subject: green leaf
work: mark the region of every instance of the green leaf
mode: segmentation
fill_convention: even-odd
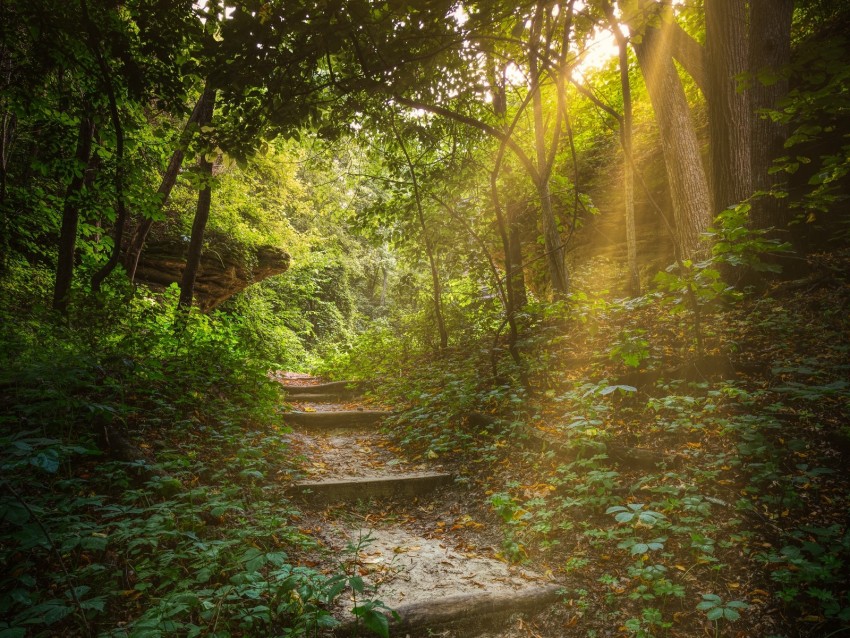
[[[100,596],[98,597],[92,598],[81,602],[81,607],[85,610],[89,610],[104,611],[106,599],[106,596]]]
[[[353,613],[361,619],[365,627],[382,638],[389,638],[389,619],[382,613],[369,606],[363,606],[354,608]]]
[[[18,616],[18,622],[25,624],[49,625],[61,620],[73,613],[74,609],[73,607],[57,600],[53,600],[35,606],[30,608]]]
[[[49,448],[42,451],[34,457],[30,459],[30,464],[52,474],[58,470],[60,465],[58,451],[55,449]]]
[[[0,522],[8,522],[14,525],[22,526],[29,520],[30,516],[29,511],[20,503],[13,501],[8,501],[0,505]]]
[[[713,621],[718,620],[724,616],[724,608],[720,607],[713,607],[707,612],[707,616],[708,620]]]
[[[243,555],[240,561],[244,564],[245,570],[248,572],[257,572],[265,563],[265,555],[261,550],[254,548],[249,548]]]
[[[733,622],[739,619],[740,615],[738,611],[732,608],[727,607],[723,609],[723,615],[726,620]]]
[[[641,623],[640,619],[635,618],[631,618],[624,623],[624,627],[631,632],[636,633],[641,630]]]
[[[613,386],[608,386],[599,391],[601,396],[606,396],[618,390],[622,392],[636,392],[637,388],[633,386],[629,385],[611,385]]]

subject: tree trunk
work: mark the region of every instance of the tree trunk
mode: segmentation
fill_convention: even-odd
[[[566,263],[566,248],[560,234],[553,208],[550,187],[551,164],[546,152],[545,129],[543,114],[543,98],[541,90],[538,50],[542,25],[544,6],[539,4],[533,21],[529,47],[529,65],[530,85],[529,90],[532,96],[532,107],[534,127],[537,174],[535,185],[541,206],[541,222],[544,239],[545,259],[554,296],[559,297],[567,294],[569,290],[569,276]]]
[[[514,298],[517,308],[523,308],[527,303],[527,295],[524,275],[521,236],[523,225],[517,202],[508,202],[507,207],[508,237],[508,244],[509,250],[505,260],[510,262],[511,282]]]
[[[181,133],[178,144],[171,157],[157,192],[160,197],[159,209],[163,208],[167,202],[178,177],[194,129],[193,125],[197,123],[204,106],[213,96],[213,92],[207,85],[195,106]],[[131,239],[124,258],[124,262],[130,281],[134,280],[141,252],[154,221],[154,217],[147,217],[140,222]]]
[[[669,41],[658,29],[646,25],[640,43],[633,42],[639,65],[646,82],[647,88],[660,132],[661,144],[669,181],[674,210],[674,240],[678,255],[685,260],[702,254],[701,235],[708,227],[712,219],[710,195],[696,135],[690,115],[685,93],[671,56]],[[641,31],[639,26],[631,25],[633,33]]]
[[[752,122],[751,164],[752,186],[755,191],[769,191],[782,185],[781,173],[770,175],[768,171],[773,160],[783,154],[785,140],[787,136],[787,126],[760,115],[758,110],[775,108],[778,102],[788,92],[788,80],[779,73],[789,63],[791,54],[790,37],[794,0],[750,0],[750,33],[749,68],[752,75],[749,92],[751,108],[755,113]],[[772,227],[784,230],[790,220],[790,216],[786,198],[759,198],[752,203],[751,220],[754,227],[762,229]]]
[[[207,150],[202,147],[199,168],[202,181],[202,187],[199,193],[196,212],[192,228],[186,266],[183,272],[180,287],[181,291],[178,306],[188,311],[192,304],[194,285],[201,257],[205,229],[209,216],[211,200],[212,163],[208,161],[205,154]],[[215,103],[215,91],[211,90],[209,97],[205,102],[198,122],[201,127],[208,125],[212,120]]]
[[[638,297],[641,293],[641,289],[637,258],[636,232],[634,186],[634,171],[632,151],[632,141],[633,113],[629,74],[629,68],[627,42],[616,23],[612,21],[611,27],[614,31],[618,46],[621,88],[623,99],[623,115],[620,131],[620,141],[624,156],[624,185],[624,204],[627,250],[627,266],[629,275],[628,290],[631,295]]]
[[[186,265],[182,275],[180,286],[181,291],[178,305],[187,310],[191,307],[193,298],[194,286],[202,252],[205,227],[208,221],[211,204],[211,187],[209,183],[212,178],[212,164],[202,155],[199,164],[199,172],[205,184],[199,192],[195,217],[193,223]]]
[[[749,93],[737,90],[738,78],[748,68],[747,20],[746,0],[709,0],[705,3],[707,74],[708,89],[707,94],[710,135],[712,206],[713,215],[748,198],[753,193],[750,162],[751,116]]]
[[[2,125],[2,137],[0,137],[0,273],[5,272],[7,261],[11,247],[11,225],[6,204],[8,173],[8,166],[16,123],[15,115],[4,111]]]
[[[79,218],[79,203],[78,198],[82,190],[91,151],[94,128],[92,121],[88,116],[83,116],[80,122],[74,159],[75,167],[74,174],[66,189],[59,242],[59,248],[53,298],[53,309],[67,315],[74,266],[76,241]]]

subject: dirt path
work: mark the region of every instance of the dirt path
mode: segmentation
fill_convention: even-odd
[[[397,454],[379,429],[379,419],[364,423],[364,406],[350,399],[334,397],[315,378],[285,377],[280,379],[289,395],[297,395],[296,412],[289,418],[295,425],[288,441],[301,460],[301,474],[290,492],[304,511],[303,525],[346,570],[363,578],[369,598],[378,599],[401,616],[391,623],[391,636],[528,636],[519,612],[534,612],[556,601],[558,586],[539,575],[496,559],[498,540],[463,504],[462,490],[438,463],[411,463]],[[351,623],[354,600],[347,600],[334,612],[343,623]],[[306,400],[304,392],[314,392],[321,402]],[[331,425],[327,423],[327,412],[335,413]]]

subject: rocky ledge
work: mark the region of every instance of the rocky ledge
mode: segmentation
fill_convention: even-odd
[[[281,248],[274,246],[262,246],[252,249],[240,250],[218,242],[209,242],[204,248],[195,284],[195,297],[197,305],[205,312],[214,308],[230,297],[255,283],[288,270],[291,256]],[[136,281],[155,287],[165,287],[181,280],[188,250],[188,241],[168,239],[164,240],[149,240],[143,251],[136,272]]]

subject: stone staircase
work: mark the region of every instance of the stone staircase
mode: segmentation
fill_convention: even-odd
[[[518,613],[533,613],[557,601],[560,587],[532,572],[509,565],[493,557],[493,547],[471,547],[446,535],[440,521],[421,521],[421,515],[406,517],[406,523],[383,518],[387,507],[412,504],[428,515],[434,506],[466,488],[455,485],[454,477],[437,466],[415,466],[393,454],[380,430],[380,423],[390,412],[350,407],[361,389],[345,382],[327,383],[301,378],[296,385],[283,383],[287,402],[298,406],[299,410],[285,414],[285,422],[293,427],[290,443],[304,458],[305,476],[289,487],[289,494],[308,516],[313,513],[318,536],[331,550],[341,553],[353,543],[365,549],[359,554],[365,579],[376,590],[371,597],[381,600],[398,614],[390,620],[391,637],[438,636],[508,636],[503,631],[507,619]],[[357,625],[341,608],[338,614],[342,623],[334,635],[356,635]],[[367,524],[352,523],[351,518],[357,518]],[[331,506],[335,515],[322,510]],[[353,514],[339,516],[340,510]],[[371,635],[360,628],[361,635]]]

